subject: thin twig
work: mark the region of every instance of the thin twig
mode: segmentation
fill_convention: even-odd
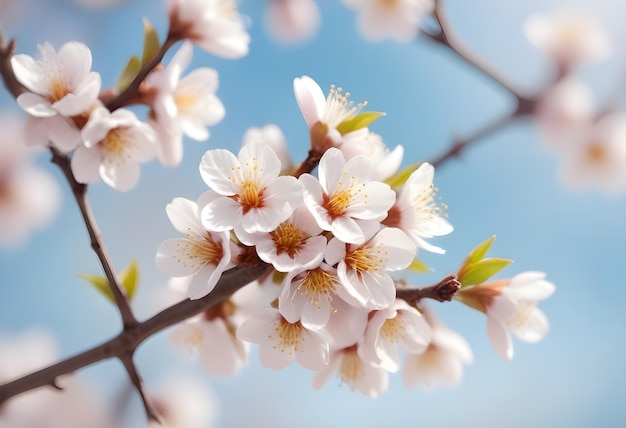
[[[71,188],[89,235],[92,249],[96,254],[104,271],[105,275],[109,281],[109,285],[121,315],[124,327],[127,328],[137,323],[137,322],[124,291],[120,284],[114,269],[112,261],[104,244],[101,233],[94,216],[87,195],[87,185],[77,182],[72,172],[70,164],[70,159],[64,154],[53,147],[49,148],[53,152],[52,160],[62,171]]]
[[[134,364],[132,354],[128,355],[125,355],[120,358],[130,378],[133,385],[138,392],[142,401],[147,417],[149,421],[155,421],[161,424],[161,418],[157,409],[146,387]]]
[[[435,284],[428,286],[416,288],[415,287],[403,288],[398,288],[396,292],[396,297],[404,300],[412,304],[417,304],[422,298],[428,298],[436,300],[440,302],[451,301],[456,292],[461,288],[461,284],[457,279],[456,274],[450,274]]]
[[[26,90],[17,80],[13,71],[10,61],[15,52],[16,44],[15,39],[11,39],[8,43],[5,39],[3,33],[0,28],[0,74],[3,79],[4,85],[9,92],[16,98],[22,93],[26,91]]]
[[[146,321],[140,322],[123,331],[117,336],[104,343],[86,351],[16,380],[0,386],[0,405],[11,397],[38,387],[50,384],[59,376],[73,372],[100,361],[115,357],[122,357],[131,355],[143,341],[162,330],[208,309],[220,303],[242,287],[259,278],[268,271],[269,265],[260,265],[254,268],[244,267],[236,267],[224,273],[213,291],[202,299],[194,300],[184,300],[162,311]]]

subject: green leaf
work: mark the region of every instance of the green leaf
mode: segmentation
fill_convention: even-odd
[[[463,272],[462,276],[458,279],[461,283],[463,288],[474,285],[478,285],[483,283],[497,273],[510,264],[512,260],[497,258],[490,258],[481,260],[471,265]]]
[[[154,58],[160,48],[160,44],[157,32],[156,31],[149,20],[145,17],[143,18],[144,30],[144,43],[142,57],[141,62],[141,66],[144,66]]]
[[[413,261],[408,267],[407,269],[412,272],[419,273],[427,273],[431,271],[431,269],[424,263],[419,259],[415,258]]]
[[[137,56],[132,56],[129,60],[120,77],[117,86],[119,91],[122,91],[128,87],[137,75],[141,69],[141,62]]]
[[[466,263],[468,267],[477,262],[483,259],[491,247],[497,236],[493,235],[490,238],[480,244],[469,253]]]
[[[363,112],[349,119],[345,120],[338,125],[336,129],[343,135],[343,134],[367,127],[379,118],[386,114],[382,112]]]
[[[126,295],[129,301],[132,300],[136,292],[138,285],[139,277],[139,273],[138,262],[134,259],[120,274],[119,279],[120,283],[126,291]]]
[[[400,171],[385,180],[386,184],[393,188],[397,188],[403,186],[414,171],[418,169],[422,162],[419,162],[408,166],[404,168]]]
[[[109,285],[109,282],[107,278],[96,275],[78,274],[78,276],[88,281],[92,285],[93,285],[95,289],[103,295],[110,301],[115,304],[115,300]]]

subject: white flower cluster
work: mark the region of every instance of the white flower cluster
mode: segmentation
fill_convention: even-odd
[[[436,202],[433,184],[434,168],[428,163],[421,164],[400,187],[394,188],[384,182],[396,171],[401,155],[371,143],[372,135],[367,128],[345,129],[358,111],[339,89],[334,88],[327,98],[311,78],[304,76],[294,81],[296,97],[313,135],[321,125],[327,134],[317,133],[319,141],[330,143],[319,160],[317,174],[279,175],[285,169],[271,144],[258,139],[249,140],[236,155],[224,149],[208,150],[200,163],[200,174],[210,189],[194,201],[176,197],[166,209],[173,226],[185,237],[166,240],[159,248],[156,260],[159,268],[172,276],[184,278],[189,299],[202,298],[212,291],[223,272],[253,254],[273,267],[273,273],[255,286],[249,285],[236,297],[177,328],[173,334],[175,341],[202,349],[204,366],[213,374],[229,375],[246,361],[247,347],[240,341],[260,343],[260,361],[265,366],[279,370],[294,361],[306,368],[319,372],[314,384],[321,385],[331,372],[337,371],[343,380],[367,395],[376,396],[387,387],[387,373],[399,371],[398,345],[414,355],[425,353],[432,338],[431,327],[418,310],[396,297],[396,284],[390,273],[407,268],[415,259],[418,248],[441,253],[441,249],[427,242],[428,238],[449,234],[452,230]],[[382,157],[388,161],[375,164]],[[248,291],[256,287],[264,291]]]
[[[574,11],[563,11],[551,14],[532,16],[526,23],[525,30],[529,41],[548,56],[556,64],[557,74],[555,81],[539,98],[536,114],[548,148],[562,157],[561,177],[566,184],[575,189],[596,188],[606,193],[623,193],[626,189],[626,114],[613,110],[612,105],[600,112],[594,112],[592,92],[574,72],[578,66],[607,57],[611,50],[609,39],[603,28],[587,14]]]

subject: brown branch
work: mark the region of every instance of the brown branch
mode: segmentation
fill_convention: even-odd
[[[0,386],[0,405],[11,397],[38,387],[50,384],[58,377],[75,371],[100,361],[115,357],[122,358],[131,355],[143,341],[162,330],[217,305],[247,284],[259,278],[268,271],[270,266],[263,264],[254,268],[242,267],[236,267],[224,273],[213,291],[202,299],[194,300],[184,300],[162,311],[146,321],[140,322],[122,331],[119,335],[100,345],[48,367],[8,383]]]
[[[7,42],[4,37],[4,36],[0,28],[0,75],[2,76],[5,88],[16,98],[22,93],[26,91],[26,90],[17,80],[14,74],[10,61],[15,52],[16,44],[15,38]]]
[[[55,148],[51,146],[52,158],[52,162],[59,166],[70,186],[79,208],[90,238],[92,249],[96,254],[107,278],[109,282],[109,286],[120,312],[124,327],[127,328],[137,323],[137,322],[124,291],[120,284],[114,269],[112,261],[104,244],[101,233],[94,217],[87,195],[87,185],[77,182],[72,172],[69,158]]]
[[[127,87],[113,99],[106,103],[106,107],[111,111],[113,111],[124,106],[138,93],[140,85],[154,68],[158,66],[166,53],[179,39],[168,36],[159,50],[149,62],[143,66],[128,87]]]
[[[161,424],[161,418],[157,409],[143,381],[138,373],[131,354],[120,357],[120,359],[125,367],[133,385],[138,392],[142,401],[147,417],[149,421],[155,421]]]
[[[461,288],[461,284],[457,279],[456,274],[450,274],[437,283],[429,286],[416,288],[412,287],[408,288],[399,288],[396,292],[396,297],[404,300],[411,304],[417,304],[422,298],[428,298],[436,300],[440,302],[451,301],[456,292]]]

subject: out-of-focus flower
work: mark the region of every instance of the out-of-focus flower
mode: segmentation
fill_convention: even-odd
[[[385,180],[394,174],[398,169],[402,161],[404,150],[403,146],[399,145],[395,147],[392,151],[385,145],[380,135],[370,132],[368,128],[364,128],[344,135],[341,144],[337,146],[347,160],[360,155],[366,156],[371,161],[373,168],[372,179],[379,181]]]
[[[112,113],[103,106],[93,111],[89,120],[82,130],[81,134],[85,145],[78,146],[72,157],[71,164],[72,171],[79,182],[88,183],[96,181],[101,178],[106,184],[120,191],[126,191],[132,189],[137,183],[140,173],[139,163],[147,162],[154,156],[156,139],[154,132],[148,125],[138,120],[134,113],[129,110],[123,109],[116,110]]]
[[[304,327],[299,321],[291,323],[282,316],[276,308],[261,308],[241,324],[237,331],[237,335],[240,339],[254,343],[259,343],[259,360],[263,366],[276,370],[283,368],[295,361],[304,368],[315,370],[320,370],[328,364],[329,352],[329,344],[325,337],[318,331]]]
[[[159,135],[158,155],[161,162],[167,166],[176,166],[180,164],[183,154],[183,134],[197,141],[203,141],[209,139],[209,130],[205,127],[214,125],[221,121],[225,114],[224,106],[215,94],[218,86],[218,73],[213,69],[205,67],[198,68],[182,78],[182,72],[190,63],[193,50],[191,43],[184,43],[171,60],[166,68],[150,75],[149,81],[157,90],[152,106],[152,116],[150,122]]]
[[[412,241],[398,228],[384,228],[373,237],[360,245],[344,243],[334,237],[328,244],[325,259],[330,266],[337,264],[337,274],[340,282],[336,292],[346,302],[354,306],[372,309],[381,309],[389,307],[395,300],[396,292],[395,283],[387,271],[395,271],[407,268],[414,259],[416,248]]]
[[[107,428],[112,425],[108,423],[107,416],[93,395],[91,390],[77,378],[71,375],[66,375],[54,380],[61,390],[47,386],[23,393],[4,404],[0,412],[0,428]],[[53,362],[57,358],[55,342],[50,335],[42,331],[32,331],[16,337],[0,334],[0,383],[8,382]]]
[[[603,28],[587,13],[576,11],[563,11],[554,12],[550,15],[534,15],[528,18],[524,26],[525,35],[533,45],[551,57],[562,67],[569,67],[585,61],[592,61],[602,59],[608,55],[611,49],[609,39]]]
[[[163,379],[155,390],[152,398],[159,413],[163,420],[163,424],[150,424],[148,428],[210,428],[214,426],[217,419],[218,409],[217,398],[211,389],[199,379],[184,375],[176,375],[170,374]]]
[[[309,174],[304,174],[299,178],[304,187],[305,193],[304,202],[313,215],[318,225],[324,230],[331,231],[337,238],[346,243],[360,244],[364,242],[367,235],[371,236],[378,230],[380,222],[385,217],[395,201],[395,192],[385,183],[369,180],[372,173],[372,164],[365,156],[354,157],[346,162],[342,154],[338,149],[331,148],[325,152],[320,161],[318,169],[319,180]]]
[[[452,232],[453,228],[443,216],[440,207],[435,199],[436,190],[433,184],[434,174],[434,167],[428,163],[422,163],[418,169],[411,174],[399,193],[394,205],[389,212],[388,216],[383,222],[386,226],[399,228],[407,234],[420,249],[442,254],[446,252],[442,249],[426,242],[424,238],[446,235]]]
[[[202,211],[202,222],[208,230],[223,231],[242,228],[246,233],[270,232],[287,219],[302,202],[303,197],[302,186],[294,176],[279,176],[281,168],[280,161],[272,149],[264,143],[257,141],[243,146],[236,158],[230,151],[219,149],[207,151],[203,157],[200,166],[200,173],[204,181],[213,191],[212,196]]]
[[[432,338],[425,352],[420,354],[407,353],[403,371],[403,381],[406,387],[411,387],[417,384],[425,388],[430,388],[439,384],[450,387],[458,385],[462,379],[463,365],[471,364],[473,360],[473,354],[466,340],[459,334],[449,329],[438,321],[433,320],[431,316],[426,317],[432,329]]]
[[[535,113],[540,129],[544,135],[543,141],[549,149],[566,154],[580,139],[580,135],[585,132],[593,118],[593,96],[589,87],[579,80],[570,76],[561,80],[542,94],[538,101]]]
[[[385,369],[369,360],[364,360],[359,354],[357,350],[357,344],[349,347],[332,352],[330,356],[330,360],[329,364],[315,375],[313,381],[314,388],[321,388],[332,375],[336,372],[339,378],[353,389],[358,391],[374,399],[388,388],[388,373]]]
[[[79,5],[87,8],[100,9],[110,8],[129,1],[131,0],[74,0],[75,3]]]
[[[178,39],[188,39],[210,53],[228,59],[235,59],[243,57],[248,53],[250,37],[246,31],[242,20],[237,10],[237,4],[235,0],[168,0],[167,5],[170,24],[170,35]]]
[[[422,18],[432,12],[434,8],[434,0],[342,0],[345,5],[358,11],[357,25],[359,31],[364,38],[373,41],[380,41],[389,37],[401,42],[413,40],[417,35]]]
[[[36,229],[47,226],[52,220],[59,209],[61,196],[60,188],[54,178],[47,172],[35,166],[34,157],[39,150],[25,146],[25,139],[20,119],[4,116],[0,120],[0,128],[2,132],[0,136],[0,245],[16,245],[22,243]]]
[[[268,124],[260,128],[254,127],[249,128],[245,133],[243,137],[242,145],[248,144],[254,141],[261,141],[271,147],[278,157],[281,163],[281,172],[290,171],[293,167],[293,162],[289,154],[286,139],[281,129],[276,124]]]
[[[361,356],[378,364],[389,372],[397,372],[400,367],[400,359],[397,351],[398,345],[411,354],[421,354],[426,350],[432,335],[430,326],[419,311],[413,307],[408,305],[404,300],[397,299],[390,306],[372,313],[365,331],[362,342],[358,350]]]
[[[203,225],[200,219],[200,211],[202,204],[202,196],[198,203],[182,198],[175,198],[166,208],[169,219],[177,230],[186,237],[182,238],[173,238],[165,241],[158,247],[156,259],[157,267],[170,275],[177,277],[193,275],[189,285],[187,297],[194,299],[202,298],[211,292],[224,271],[229,265],[231,261],[231,246],[230,237],[227,232],[215,232],[207,230]]]
[[[320,14],[319,9],[314,0],[269,0],[266,12],[266,23],[271,35],[279,41],[286,43],[296,43],[305,41],[309,39],[317,32],[320,22]]]
[[[87,46],[79,42],[67,42],[57,52],[48,42],[38,46],[41,59],[37,60],[24,54],[15,55],[10,59],[16,79],[29,91],[21,94],[17,97],[18,104],[28,113],[37,117],[51,117],[58,113],[68,117],[78,115],[84,112],[97,100],[102,82],[99,73],[90,71],[92,63],[91,52]]]
[[[536,306],[537,302],[548,298],[555,292],[555,285],[545,280],[545,272],[523,272],[510,279],[504,279],[461,289],[455,294],[454,298],[486,314],[487,318],[487,330],[489,339],[493,347],[504,360],[511,360],[513,356],[513,349],[511,337],[509,331],[516,335],[521,340],[532,343],[540,341],[547,333],[549,326],[547,318]]]
[[[600,119],[583,132],[579,144],[573,144],[570,150],[565,153],[561,171],[562,178],[566,185],[576,189],[595,188],[608,194],[616,194],[626,192],[626,115],[619,113],[614,113]]]

